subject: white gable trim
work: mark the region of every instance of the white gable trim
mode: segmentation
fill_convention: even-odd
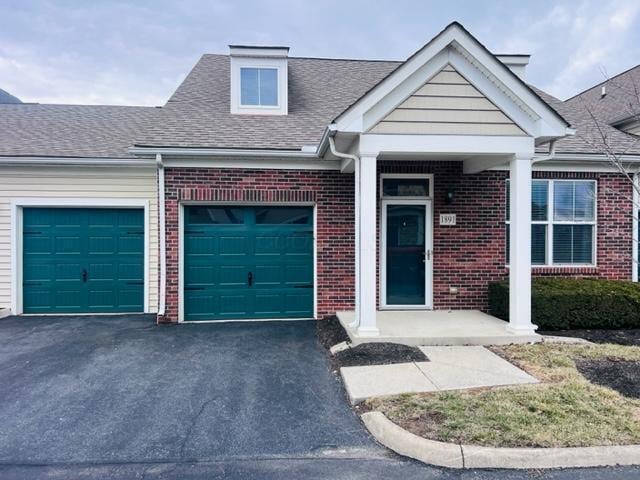
[[[494,102],[522,128],[534,136],[564,136],[567,132],[567,124],[545,103],[539,98],[512,72],[481,45],[465,30],[458,24],[454,23],[448,27],[337,118],[335,124],[337,131],[362,133],[380,120],[434,75],[449,62],[464,76],[490,99]],[[473,69],[469,63],[475,66],[477,74],[472,74]],[[495,96],[504,98],[498,104]],[[506,95],[510,102],[503,101]],[[518,109],[521,113],[515,114]]]

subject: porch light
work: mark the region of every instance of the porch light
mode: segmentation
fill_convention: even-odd
[[[453,203],[454,195],[454,191],[453,189],[449,189],[446,191],[445,198],[445,204],[449,205]]]

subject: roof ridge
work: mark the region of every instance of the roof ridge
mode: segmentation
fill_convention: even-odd
[[[308,56],[298,56],[295,55],[286,57],[289,59],[316,60],[334,61],[357,62],[384,63],[403,63],[403,60],[370,59],[362,58],[342,58],[330,57]],[[225,57],[229,58],[231,56],[229,54],[217,53],[203,53],[202,56],[212,56]]]
[[[637,68],[640,67],[640,64],[638,64],[625,70],[613,76],[608,78],[597,84],[590,87],[571,97],[567,98],[564,102],[567,102],[576,98],[594,89],[603,85],[607,82],[628,73]]]

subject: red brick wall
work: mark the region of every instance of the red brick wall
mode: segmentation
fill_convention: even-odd
[[[487,309],[487,283],[501,279],[506,275],[504,256],[505,233],[504,222],[506,172],[493,171],[472,175],[463,175],[461,162],[423,162],[409,161],[405,162],[389,161],[379,163],[379,173],[434,173],[433,210],[433,300],[435,309]],[[457,217],[457,226],[439,226],[440,213],[455,213]],[[448,206],[445,201],[446,192],[451,189],[454,193],[453,202]],[[448,287],[458,287],[458,294],[450,294]],[[377,215],[380,220],[380,208]]]
[[[166,196],[167,282],[166,315],[161,321],[177,322],[178,312],[179,232],[179,201],[212,201],[283,203],[306,202],[317,204],[317,270],[318,280],[317,289],[318,315],[322,317],[343,309],[352,309],[354,302],[354,211],[353,207],[354,189],[353,175],[347,175],[334,171],[247,170],[239,170],[204,168],[170,168],[165,171]]]
[[[167,281],[167,308],[165,321],[176,321],[178,316],[178,202],[195,200],[208,201],[288,203],[304,202],[317,203],[318,288],[318,315],[322,317],[343,309],[354,309],[354,243],[353,176],[331,171],[196,169],[166,169]],[[508,271],[505,267],[505,183],[508,173],[503,171],[491,171],[473,175],[463,175],[461,162],[384,162],[379,162],[379,173],[433,173],[435,189],[433,198],[434,238],[433,277],[434,309],[487,309],[487,283],[507,277]],[[618,279],[631,279],[632,226],[630,197],[633,189],[621,175],[589,173],[536,173],[535,178],[592,178],[598,181],[597,267],[564,269],[549,267],[533,269],[535,276],[595,276]],[[438,221],[440,213],[456,213],[457,226],[441,227]],[[451,188],[455,197],[450,205],[445,204],[445,194]],[[458,294],[449,294],[449,287],[458,287]]]

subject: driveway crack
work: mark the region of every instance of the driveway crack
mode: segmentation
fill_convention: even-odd
[[[202,403],[198,411],[192,418],[181,445],[180,449],[179,458],[182,459],[184,458],[184,454],[187,444],[191,438],[195,427],[200,417],[208,406],[216,400],[215,398],[211,398]]]

